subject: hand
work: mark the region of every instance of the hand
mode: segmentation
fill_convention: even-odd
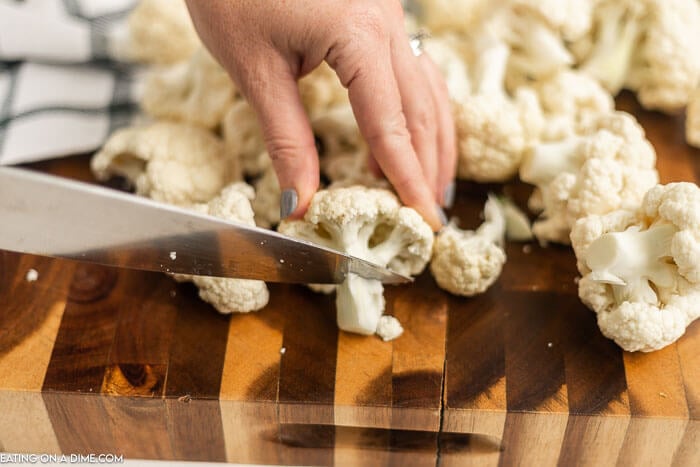
[[[310,124],[301,102],[296,81],[325,61],[335,70],[342,84],[348,89],[350,101],[361,132],[368,144],[372,156],[394,187],[404,204],[415,208],[434,229],[439,229],[444,221],[444,214],[438,205],[451,202],[445,197],[456,170],[456,143],[446,87],[437,68],[426,55],[414,56],[404,29],[402,8],[399,0],[280,0],[271,2],[256,0],[186,0],[195,25],[204,43],[226,69],[256,112],[282,189],[296,191],[298,202],[292,210],[291,217],[302,217],[319,185],[318,157]]]

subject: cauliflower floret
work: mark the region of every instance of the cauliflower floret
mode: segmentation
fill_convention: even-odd
[[[121,129],[112,134],[101,150],[92,158],[91,168],[98,180],[104,181],[115,175],[124,177],[135,187],[136,193],[160,201],[178,205],[189,205],[193,203],[205,202],[216,196],[226,183],[241,178],[234,161],[226,157],[223,144],[215,135],[200,127],[179,123],[159,122],[148,125]]]
[[[512,178],[517,172],[526,148],[536,140],[541,132],[543,121],[542,113],[536,95],[530,90],[521,88],[512,99],[505,91],[504,84],[505,71],[509,52],[504,43],[492,42],[483,47],[473,68],[475,93],[456,106],[455,119],[457,130],[459,156],[458,177],[483,182],[501,182]]]
[[[259,126],[255,112],[245,100],[239,99],[230,106],[221,124],[223,137],[227,154],[232,158],[240,161],[240,165],[245,175],[254,177],[262,174],[272,163],[266,150],[262,132]]]
[[[673,183],[666,185],[657,185],[647,193],[638,209],[615,211],[603,216],[596,215],[580,219],[572,230],[571,239],[578,262],[578,267],[583,277],[579,282],[579,296],[586,305],[597,313],[599,327],[603,333],[627,351],[651,351],[660,349],[677,340],[700,314],[697,304],[700,299],[700,189],[693,183]]]
[[[458,37],[448,35],[444,36],[427,38],[423,42],[424,50],[435,63],[440,70],[444,78],[450,98],[455,102],[459,103],[468,98],[471,93],[471,86],[467,66],[455,45],[459,41]]]
[[[365,146],[353,113],[352,107],[348,104],[344,105],[336,105],[326,110],[311,120],[312,129],[320,145],[319,152],[322,157],[335,155],[352,151],[357,151]]]
[[[228,75],[204,48],[200,48],[188,62],[179,63],[163,69],[158,69],[150,74],[146,81],[141,103],[143,110],[152,117],[177,120],[191,123],[213,129],[219,125],[235,95],[235,89]]]
[[[278,224],[280,220],[280,201],[281,191],[276,173],[271,166],[263,172],[262,176],[255,180],[253,184],[255,189],[255,198],[252,203],[252,207],[255,214],[255,218],[256,224],[260,227],[269,229],[273,226]]]
[[[595,23],[588,53],[581,60],[580,69],[598,80],[615,95],[624,87],[636,91],[640,101],[645,108],[673,112],[685,106],[700,77],[700,55],[696,52],[700,44],[700,6],[696,0],[606,0],[595,7]]]
[[[700,148],[700,88],[698,88],[691,99],[686,111],[686,140],[689,145]]]
[[[520,172],[521,179],[538,187],[544,209],[539,220],[533,226],[534,235],[544,244],[549,241],[567,244],[571,228],[577,219],[593,214],[605,214],[614,210],[639,204],[646,191],[658,182],[658,174],[655,168],[655,153],[652,146],[646,139],[642,127],[629,115],[622,111],[600,116],[591,127],[583,130],[584,134],[575,136],[553,143],[542,143],[533,147],[525,157]]]
[[[574,41],[589,32],[592,25],[592,18],[594,2],[590,0],[510,0],[513,9],[517,12],[529,14],[544,21],[549,27],[567,41]]]
[[[311,73],[299,80],[299,90],[303,104],[308,114],[313,118],[324,113],[333,106],[349,104],[348,92],[342,85],[334,70],[327,64],[323,62],[314,70]]]
[[[348,188],[337,188],[319,191],[313,198],[303,221],[283,221],[278,228],[279,232],[329,247],[389,268],[403,275],[415,275],[422,271],[429,260],[433,243],[433,232],[414,209],[401,206],[393,194],[385,190],[356,186]],[[384,309],[383,286],[379,281],[365,279],[350,273],[345,281],[337,287],[336,306],[339,329],[366,335],[376,333]]]
[[[435,243],[430,269],[439,287],[455,295],[472,296],[485,292],[499,277],[506,260],[506,255],[503,248],[506,230],[506,217],[501,202],[491,194],[484,208],[484,223],[475,231],[465,231],[458,229],[452,222],[440,232]]]
[[[123,44],[119,44],[115,52],[116,56],[127,60],[157,64],[174,63],[188,59],[200,44],[199,40],[191,20],[184,0],[140,0],[128,18],[128,36]]]
[[[448,31],[461,32],[469,32],[470,26],[478,22],[490,8],[489,2],[482,0],[415,0],[410,2],[410,9],[419,16],[421,23],[425,25],[432,33],[440,33]]]
[[[269,300],[269,293],[265,282],[257,280],[235,279],[212,277],[183,275],[173,275],[178,282],[191,281],[198,287],[200,298],[211,305],[218,311],[223,314],[238,312],[245,313],[258,310],[266,306]],[[253,188],[241,181],[228,186],[221,191],[220,195],[205,204],[193,205],[192,209],[202,213],[228,220],[254,226],[253,213],[250,203],[254,196]]]
[[[546,141],[560,139],[574,135],[579,128],[590,127],[597,118],[614,110],[614,101],[608,92],[596,81],[582,73],[571,70],[563,70],[546,78],[533,83],[532,88],[537,94],[545,116],[546,123],[541,138]]]

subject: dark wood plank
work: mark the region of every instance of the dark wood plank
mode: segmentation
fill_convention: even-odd
[[[500,460],[503,466],[518,462],[535,465],[550,465],[557,462],[563,439],[569,411],[564,368],[562,328],[564,324],[564,315],[571,307],[578,306],[575,297],[547,292],[507,292],[501,298],[507,309],[504,313],[505,324],[506,396],[508,410],[504,430],[503,440],[504,450]],[[531,446],[539,446],[535,451]]]
[[[199,300],[195,287],[190,284],[180,284],[177,288],[177,314],[171,343],[165,392],[166,399],[168,430],[175,458],[179,460],[220,462],[226,460],[225,442],[220,409],[218,400],[225,357],[229,317],[218,314],[212,307]]]

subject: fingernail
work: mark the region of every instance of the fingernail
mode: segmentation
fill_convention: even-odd
[[[440,221],[442,224],[444,226],[448,224],[448,218],[446,214],[442,208],[438,205],[436,205],[436,211]]]
[[[444,193],[444,206],[449,209],[453,206],[455,199],[456,189],[456,185],[454,181],[452,181],[446,186]]]
[[[280,218],[285,219],[291,215],[296,209],[298,202],[298,196],[296,190],[292,189],[286,189],[281,193],[280,208]]]

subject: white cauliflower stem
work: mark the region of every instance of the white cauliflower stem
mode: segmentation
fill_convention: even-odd
[[[347,188],[335,188],[319,191],[314,197],[303,221],[283,221],[278,229],[281,233],[311,241],[387,267],[401,274],[414,275],[422,271],[429,260],[433,242],[432,230],[413,209],[401,206],[393,194],[385,190],[356,186]],[[383,286],[379,281],[365,279],[350,273],[344,283],[337,287],[336,307],[338,325],[340,329],[361,334],[375,334],[384,309]]]
[[[441,231],[435,243],[433,256],[430,267],[432,273],[439,287],[456,295],[471,296],[485,292],[499,277],[506,259],[506,255],[503,249],[506,230],[506,216],[501,203],[496,197],[490,196],[484,208],[485,222],[475,231],[464,231],[457,228],[454,224],[450,224]]]
[[[697,148],[700,148],[700,87],[695,92],[686,110],[686,140],[688,144]]]
[[[572,231],[571,238],[578,261],[578,267],[583,277],[579,282],[579,295],[583,302],[597,313],[599,327],[603,333],[628,351],[653,351],[669,345],[681,336],[689,324],[700,316],[700,308],[696,305],[700,299],[700,189],[692,183],[673,183],[665,186],[659,185],[649,190],[637,211],[616,211],[604,216],[592,216],[579,220]]]

